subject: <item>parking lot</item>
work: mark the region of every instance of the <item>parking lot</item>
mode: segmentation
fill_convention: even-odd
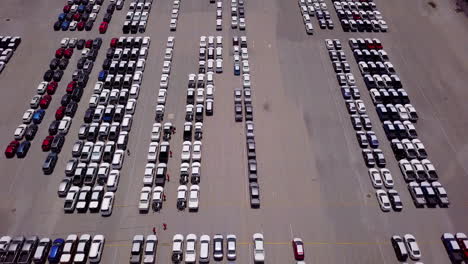
[[[104,234],[106,239],[102,263],[128,263],[133,235],[149,235],[156,226],[159,241],[157,261],[169,264],[172,239],[175,234],[237,235],[239,263],[252,263],[252,234],[261,232],[265,239],[266,263],[290,263],[294,260],[290,241],[295,237],[303,238],[307,263],[397,263],[389,238],[394,235],[413,234],[419,242],[423,263],[448,263],[448,258],[440,239],[443,233],[467,232],[468,209],[467,178],[468,149],[465,137],[468,124],[463,118],[468,111],[465,101],[468,66],[468,51],[463,44],[468,43],[467,18],[449,3],[438,1],[436,10],[424,3],[375,1],[389,27],[386,33],[345,33],[338,24],[333,30],[320,30],[314,17],[314,35],[306,35],[296,1],[245,1],[247,31],[231,30],[230,1],[223,1],[223,31],[215,31],[216,6],[207,0],[183,2],[179,11],[176,32],[169,29],[173,0],[153,1],[145,33],[124,36],[150,36],[151,42],[128,145],[130,153],[125,159],[111,217],[104,218],[99,214],[64,214],[63,199],[57,197],[57,186],[63,178],[66,163],[71,157],[72,150],[111,38],[122,36],[122,27],[131,1],[126,0],[122,11],[115,12],[106,34],[100,35],[96,26],[90,31],[53,31],[52,26],[66,1],[60,0],[34,1],[25,5],[13,0],[4,0],[0,5],[0,35],[20,36],[22,40],[10,61],[0,75],[2,121],[0,125],[0,138],[6,148],[45,71],[63,36],[90,39],[101,37],[103,42],[55,169],[51,175],[43,175],[41,168],[47,154],[41,150],[41,142],[48,134],[47,127],[54,119],[53,110],[60,106],[59,95],[54,97],[25,159],[1,159],[0,212],[0,235],[19,235],[55,238],[76,234]],[[376,37],[381,40],[419,116],[416,128],[447,192],[451,203],[449,208],[415,208],[392,151],[348,43],[350,37]],[[223,36],[223,73],[215,75],[214,115],[203,120],[203,178],[200,184],[200,207],[197,213],[178,212],[176,204],[188,76],[198,70],[199,36]],[[383,213],[379,208],[358,143],[325,46],[324,39],[340,39],[376,134],[403,203],[403,212]],[[166,43],[169,36],[175,36],[175,40],[164,122],[171,122],[177,129],[170,142],[173,157],[168,161],[168,173],[172,176],[164,187],[167,197],[162,211],[139,214],[138,203],[147,158]],[[233,75],[232,36],[247,35],[250,68],[261,207],[255,210],[250,207],[247,171],[247,155],[244,122],[235,122],[233,92],[235,88],[242,88],[242,79]],[[57,91],[62,91],[70,80],[78,58],[78,53],[70,61]],[[339,23],[331,1],[325,0],[333,21]],[[95,21],[102,21],[105,12],[100,11]]]

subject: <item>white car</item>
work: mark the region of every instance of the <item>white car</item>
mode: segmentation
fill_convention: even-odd
[[[157,236],[153,234],[147,236],[143,254],[143,263],[146,264],[154,264],[155,262],[155,257],[157,249],[158,241]]]
[[[117,189],[119,181],[120,175],[120,171],[118,170],[112,170],[109,174],[108,178],[107,179],[106,186],[108,191],[115,192]]]
[[[68,116],[65,116],[60,122],[58,127],[58,131],[62,133],[68,133],[70,127],[72,123],[72,118]]]
[[[379,170],[374,168],[370,168],[368,171],[369,176],[371,180],[373,187],[378,189],[382,188],[383,184],[383,182]]]
[[[153,188],[152,200],[153,208],[156,211],[160,209],[162,205],[163,201],[164,190],[162,186],[157,186]]]
[[[180,260],[181,262],[182,258],[183,250],[184,239],[183,235],[179,234],[177,234],[173,236],[172,251],[172,258],[174,259],[176,258]]]
[[[191,156],[191,147],[192,145],[190,141],[185,141],[184,140],[182,149],[181,158],[182,162],[187,161],[185,162],[190,162]]]
[[[151,194],[151,187],[146,186],[141,189],[141,190],[138,207],[140,212],[147,212],[149,211]]]
[[[379,203],[380,207],[382,211],[386,212],[390,211],[391,207],[390,201],[388,195],[386,191],[382,190],[377,190],[376,192],[376,196]]]
[[[136,84],[133,84],[130,89],[129,93],[129,97],[133,99],[138,99],[140,89],[140,85]]]
[[[265,259],[264,243],[264,239],[263,235],[259,233],[255,233],[253,236],[253,244],[254,262],[257,263],[264,263]]]
[[[70,39],[68,38],[63,38],[60,43],[61,47],[63,48],[67,48],[68,44]]]
[[[199,162],[201,161],[202,143],[201,141],[196,141],[193,143],[192,154],[192,160],[195,161]]]
[[[397,109],[399,117],[401,121],[410,120],[410,117],[407,110],[404,106],[400,104],[396,104],[395,107]]]
[[[167,74],[162,74],[160,80],[160,88],[163,89],[167,89],[168,87],[169,79],[169,75]]]
[[[101,215],[104,216],[108,216],[112,214],[112,209],[114,206],[114,195],[116,195],[112,192],[106,192],[103,197],[102,199],[101,208]]]
[[[175,42],[175,37],[173,36],[169,36],[167,42],[167,48],[174,48]]]
[[[143,181],[144,186],[151,186],[153,185],[155,172],[156,166],[154,163],[148,163],[147,165],[146,163],[145,169]]]
[[[128,114],[134,114],[137,102],[136,99],[128,99],[125,109],[125,112]]]
[[[31,121],[35,111],[34,109],[29,109],[23,114],[22,121],[23,119],[23,124],[29,124]]]
[[[159,90],[157,99],[157,103],[161,105],[165,105],[166,101],[167,90],[162,88],[160,89]]]
[[[152,128],[151,137],[151,141],[155,142],[159,142],[161,134],[161,127],[162,127],[161,123],[154,123]]]
[[[97,162],[97,163],[101,162],[101,161],[103,154],[104,147],[105,143],[101,141],[94,143],[93,149],[91,155],[91,162]]]
[[[198,210],[199,206],[199,195],[200,189],[198,185],[193,185],[190,187],[190,191],[188,204],[189,210],[194,210],[194,211]]]
[[[242,72],[245,73],[250,73],[250,69],[248,60],[244,60],[243,62],[242,60]]]
[[[178,187],[177,194],[177,200],[178,208],[183,208],[185,207],[187,192],[187,186],[185,185],[181,185]]]
[[[204,102],[204,89],[202,88],[198,88],[196,94],[196,103],[199,104],[203,104]]]
[[[147,161],[151,163],[156,163],[158,154],[158,143],[156,142],[151,142],[149,145],[149,147],[147,157]]]
[[[202,235],[200,238],[200,249],[199,262],[202,263],[209,263],[210,257],[210,252],[209,254],[210,248],[210,237],[207,235]]]
[[[171,68],[171,62],[169,61],[164,61],[163,64],[162,73],[165,74],[170,74]]]
[[[393,188],[394,184],[393,178],[389,170],[385,168],[381,168],[380,171],[381,177],[386,188]]]
[[[89,259],[90,263],[98,263],[101,261],[101,257],[105,242],[105,240],[104,236],[99,234],[94,236],[92,241],[91,244],[89,254]]]
[[[242,78],[243,82],[243,87],[245,88],[249,88],[251,87],[250,74],[243,74]]]
[[[143,72],[145,69],[146,60],[144,59],[138,59],[137,63],[136,64],[136,70],[141,71]]]
[[[421,253],[417,242],[414,236],[410,234],[406,234],[405,236],[404,234],[404,239],[405,245],[407,249],[409,256],[412,260],[419,260],[421,257]]]
[[[36,109],[39,105],[41,98],[41,96],[40,95],[37,95],[33,96],[33,97],[30,102],[30,107]]]
[[[73,259],[74,249],[74,244],[75,246],[78,242],[78,236],[75,234],[71,234],[69,235],[68,235],[65,241],[62,254],[60,258],[60,262],[58,263],[71,263]]]
[[[24,135],[26,131],[27,125],[23,124],[20,125],[16,128],[14,134],[14,138],[17,140],[19,140],[23,139]]]
[[[71,21],[69,25],[69,30],[71,31],[75,31],[77,27],[78,22],[76,21]]]
[[[186,246],[185,259],[185,263],[195,263],[196,261],[196,248],[197,236],[194,234],[188,234],[186,238]]]
[[[120,170],[122,167],[123,162],[125,155],[123,150],[119,149],[115,151],[112,161],[111,165],[112,167],[112,169],[116,169]]]

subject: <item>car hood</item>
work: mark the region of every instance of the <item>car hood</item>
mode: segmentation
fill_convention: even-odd
[[[254,254],[255,260],[259,261],[263,261],[264,259],[264,254],[260,253],[256,253]]]

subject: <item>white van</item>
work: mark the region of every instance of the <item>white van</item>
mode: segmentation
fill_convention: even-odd
[[[117,190],[120,176],[120,171],[118,170],[112,170],[109,174],[106,185],[108,191],[114,192]]]
[[[110,216],[112,213],[113,206],[114,200],[114,195],[116,195],[112,192],[106,192],[103,197],[101,208],[101,215],[104,216]],[[91,251],[90,253],[90,260],[91,258]]]

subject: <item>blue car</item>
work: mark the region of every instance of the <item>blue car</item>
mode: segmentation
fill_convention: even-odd
[[[29,149],[31,145],[30,141],[25,141],[21,143],[18,148],[16,154],[18,158],[24,158],[28,152]]]
[[[34,124],[40,124],[42,121],[45,114],[45,110],[43,109],[38,109],[38,111],[37,109],[33,115],[32,120]]]
[[[234,66],[234,75],[238,76],[239,74],[240,76],[240,65],[237,63],[235,63]]]
[[[60,238],[56,238],[58,239],[55,239],[49,252],[48,259],[49,263],[58,263],[62,254],[63,248],[65,242],[64,239]]]
[[[68,30],[70,22],[68,21],[63,21],[61,26],[62,30],[63,31],[64,31]]]
[[[107,74],[107,72],[108,71],[104,70],[100,72],[98,76],[98,80],[101,81],[103,81],[104,82],[106,78]]]
[[[66,14],[65,13],[61,13],[60,15],[59,13],[58,20],[62,22],[63,21],[65,20]]]
[[[85,9],[85,5],[82,4],[78,7],[77,12],[78,12],[82,14],[83,12],[84,14]]]

